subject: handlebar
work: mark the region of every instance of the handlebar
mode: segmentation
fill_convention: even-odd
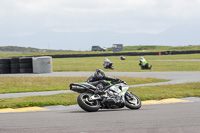
[[[117,78],[114,80],[110,82],[113,84],[123,83],[127,85],[128,84],[124,81]]]

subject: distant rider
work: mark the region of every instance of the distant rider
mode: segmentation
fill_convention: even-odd
[[[86,82],[93,85],[97,87],[97,89],[96,93],[103,94],[104,92],[103,90],[105,86],[110,85],[105,81],[115,81],[120,79],[116,78],[113,78],[105,76],[105,75],[104,71],[100,69],[96,69],[95,73],[88,78]]]
[[[152,65],[150,66],[149,64],[144,57],[140,57],[140,60],[139,65],[140,65],[142,69],[151,69]]]

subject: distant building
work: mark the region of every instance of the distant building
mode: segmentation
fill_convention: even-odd
[[[113,52],[116,52],[123,51],[123,44],[113,44]]]
[[[99,46],[92,46],[92,49],[90,50],[95,51],[107,51],[107,49],[103,47]]]

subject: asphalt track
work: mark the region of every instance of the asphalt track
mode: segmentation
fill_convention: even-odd
[[[50,111],[25,112],[5,113],[0,113],[0,133],[28,133],[56,133],[54,132],[64,133],[119,133],[123,132],[124,133],[189,133],[187,132],[195,133],[199,133],[200,129],[200,100],[191,100],[195,102],[177,103],[150,105],[144,105],[138,110],[132,110],[125,108],[121,109],[109,110],[100,110],[99,112],[91,113],[86,112],[81,109],[76,105],[68,107],[64,106],[45,107],[46,109],[50,109]],[[105,72],[109,76],[125,76],[140,77],[161,78],[171,80],[162,84],[175,84],[189,82],[200,82],[200,72],[129,72],[131,73],[123,72]],[[87,77],[93,73],[91,72],[68,72],[64,73],[38,74],[31,74],[31,76],[68,76],[66,75],[77,77],[75,76],[80,76]],[[24,76],[29,77],[29,74],[20,74],[14,76]],[[156,85],[160,83],[150,84],[148,85]],[[12,76],[10,75],[0,75],[3,76]]]
[[[0,114],[0,133],[189,133],[199,133],[200,129],[200,102],[193,102],[191,103],[179,103],[171,104],[149,105],[144,105],[141,109],[137,110],[131,110],[126,108],[122,109],[108,110],[102,110],[98,112],[92,113],[85,112],[79,108],[64,110],[56,111],[34,112],[16,113],[12,113]]]

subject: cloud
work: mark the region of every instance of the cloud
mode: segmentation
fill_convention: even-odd
[[[104,30],[113,31],[123,33],[138,32],[155,33],[163,31],[175,25],[184,24],[198,24],[200,20],[200,0],[194,0],[190,1],[186,0],[125,0],[66,0],[7,0],[5,1],[0,1],[0,21],[1,35],[15,35],[20,33],[21,35],[34,33],[43,30],[50,30],[60,32],[84,32],[99,31]]]

